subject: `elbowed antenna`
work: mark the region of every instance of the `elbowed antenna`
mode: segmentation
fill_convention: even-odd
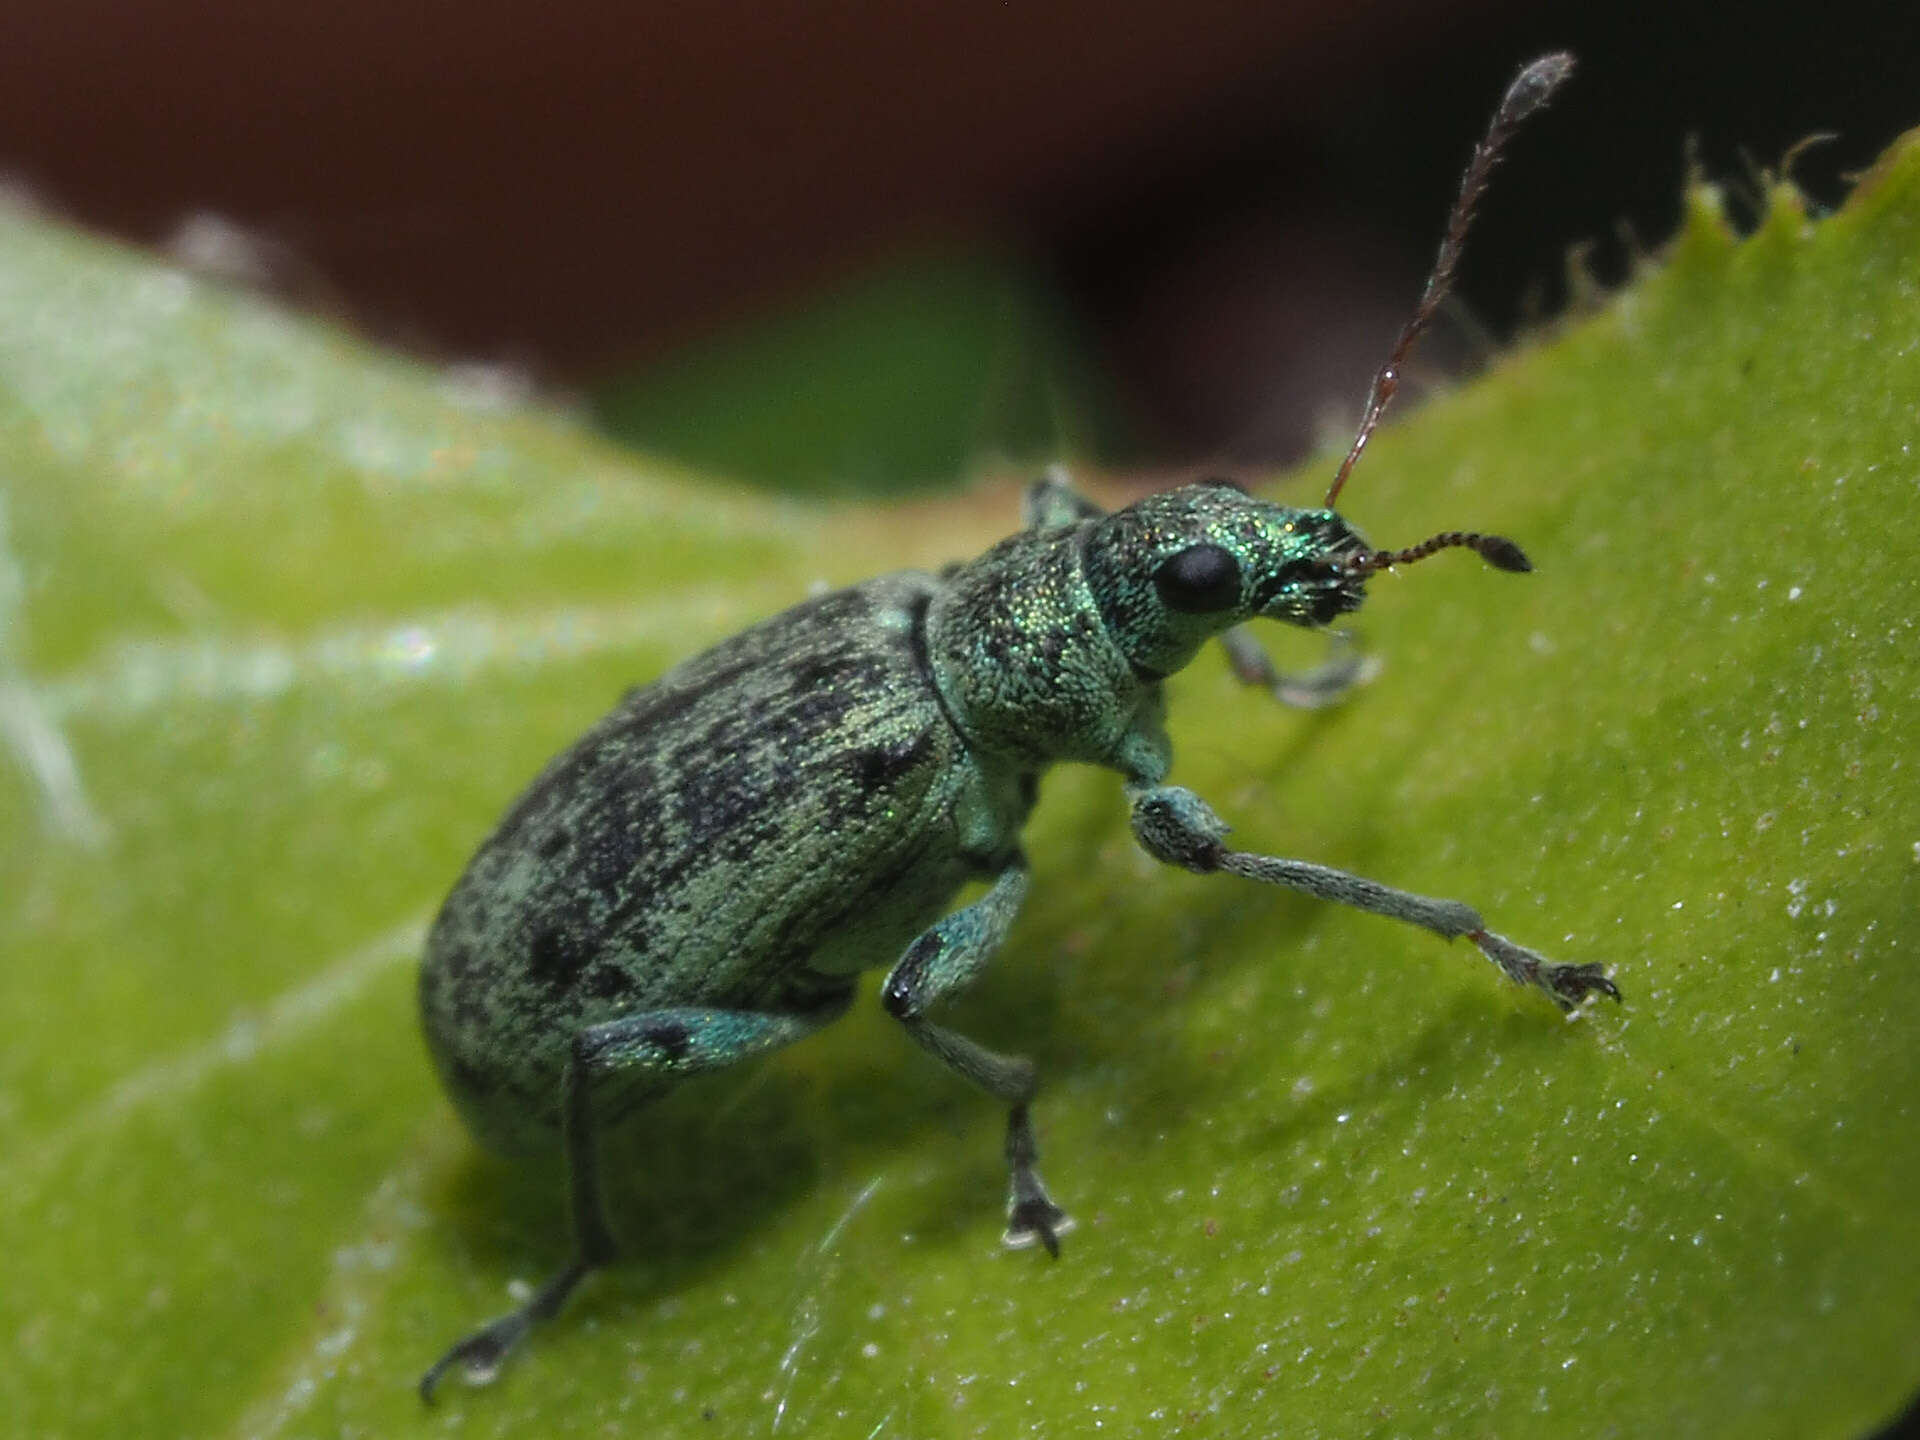
[[[1331,510],[1400,382],[1400,368],[1450,290],[1465,238],[1499,155],[1520,125],[1542,107],[1572,72],[1575,58],[1568,52],[1557,52],[1536,59],[1522,69],[1509,86],[1483,139],[1477,146],[1464,175],[1432,271],[1415,310],[1373,382],[1357,434],[1326,495],[1324,506]],[[1422,558],[1434,548],[1468,544],[1501,569],[1530,569],[1513,543],[1501,540],[1502,554],[1523,561],[1517,565],[1504,564],[1478,542],[1498,537],[1467,536],[1439,537],[1399,554],[1409,559]]]
[[[1516,573],[1531,572],[1531,562],[1515,542],[1505,537],[1474,532],[1451,531],[1438,534],[1416,545],[1395,551],[1371,551],[1339,567],[1345,574],[1364,574],[1396,565],[1414,563],[1446,548],[1470,548],[1495,568]]]

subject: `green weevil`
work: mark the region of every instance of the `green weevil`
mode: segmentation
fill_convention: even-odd
[[[1037,1175],[1031,1061],[995,1052],[928,1017],[973,982],[1005,939],[1029,885],[1020,839],[1044,771],[1060,761],[1103,765],[1124,777],[1134,837],[1151,857],[1174,866],[1273,883],[1470,941],[1505,973],[1570,1008],[1588,993],[1619,994],[1598,964],[1560,964],[1490,931],[1472,906],[1413,894],[1326,866],[1229,849],[1225,824],[1195,792],[1170,783],[1163,682],[1219,637],[1241,679],[1294,704],[1325,704],[1356,679],[1360,665],[1344,651],[1305,676],[1281,676],[1241,626],[1258,617],[1316,629],[1359,607],[1370,574],[1453,547],[1469,547],[1504,571],[1531,568],[1516,544],[1500,537],[1450,531],[1402,551],[1373,550],[1331,506],[1398,382],[1399,367],[1445,294],[1475,204],[1505,138],[1566,78],[1572,59],[1553,54],[1520,71],[1467,169],[1427,291],[1373,385],[1360,429],[1321,509],[1297,509],[1259,500],[1228,481],[1189,485],[1107,514],[1051,473],[1028,492],[1026,529],[945,573],[898,572],[809,600],[746,630],[635,691],[534,780],[472,859],[431,929],[419,985],[425,1034],[438,1072],[472,1134],[499,1152],[563,1151],[575,1234],[572,1260],[519,1308],[459,1341],[421,1379],[423,1398],[456,1365],[476,1382],[490,1378],[531,1326],[554,1315],[581,1279],[617,1254],[599,1186],[599,1136],[683,1078],[737,1064],[804,1037],[847,1011],[861,972],[889,963],[880,1002],[918,1044],[1009,1108],[1004,1151],[1012,1179],[1006,1243],[1057,1250],[1068,1221]],[[948,909],[969,882],[988,886],[972,904]]]

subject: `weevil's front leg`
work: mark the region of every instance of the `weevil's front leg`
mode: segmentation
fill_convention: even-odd
[[[1247,626],[1237,626],[1220,637],[1235,676],[1244,685],[1265,690],[1277,700],[1294,708],[1319,709],[1338,703],[1352,689],[1371,680],[1380,670],[1379,659],[1361,654],[1351,631],[1331,631],[1328,659],[1304,672],[1290,673],[1279,671]]]
[[[1023,507],[1024,527],[1028,529],[1048,529],[1102,516],[1108,513],[1105,509],[1077,492],[1063,466],[1053,465],[1026,490]]]
[[[1599,964],[1558,963],[1486,929],[1478,911],[1462,902],[1424,897],[1327,866],[1231,850],[1224,843],[1229,828],[1195,792],[1174,785],[1129,785],[1134,835],[1144,849],[1161,861],[1201,873],[1224,872],[1282,886],[1429,929],[1444,938],[1467,937],[1514,982],[1540,988],[1563,1010],[1569,1010],[1588,993],[1602,993],[1619,1000],[1619,991]]]
[[[1003,869],[988,893],[975,903],[950,914],[917,938],[890,972],[883,986],[882,1001],[887,1012],[902,1022],[913,1039],[969,1081],[1009,1106],[1005,1152],[1011,1175],[1011,1194],[1005,1243],[1018,1248],[1038,1242],[1057,1258],[1060,1236],[1072,1226],[1067,1216],[1049,1197],[1035,1169],[1038,1154],[1028,1109],[1037,1087],[1032,1062],[1024,1057],[1002,1055],[924,1018],[924,1011],[973,983],[1002,943],[1026,893],[1028,878],[1023,857]]]
[[[423,1400],[431,1403],[438,1383],[448,1370],[458,1366],[471,1384],[483,1384],[493,1379],[510,1353],[535,1325],[554,1317],[581,1280],[613,1259],[618,1249],[606,1219],[600,1184],[593,1095],[605,1082],[617,1078],[622,1085],[663,1090],[679,1079],[729,1066],[800,1039],[843,1013],[852,995],[802,1014],[778,1014],[677,1007],[640,1013],[589,1028],[576,1037],[562,1080],[562,1130],[574,1231],[574,1253],[570,1261],[517,1310],[499,1318],[455,1344],[425,1373],[418,1387]]]

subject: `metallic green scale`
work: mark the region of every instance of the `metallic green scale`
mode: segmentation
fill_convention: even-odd
[[[1194,792],[1163,784],[1171,762],[1161,683],[1214,638],[1225,638],[1240,677],[1302,704],[1330,700],[1357,675],[1350,661],[1289,681],[1235,627],[1258,617],[1318,628],[1361,604],[1366,576],[1386,564],[1336,513],[1274,506],[1225,483],[1192,485],[1105,515],[1050,476],[1029,494],[1029,529],[941,577],[904,571],[814,599],[752,628],[634,692],[535,781],[472,860],[434,925],[420,982],[425,1034],[444,1083],[474,1134],[503,1152],[564,1146],[573,1204],[577,1255],[529,1304],[457,1344],[422,1380],[425,1395],[454,1364],[479,1379],[616,1249],[599,1196],[596,1136],[684,1076],[740,1062],[801,1037],[845,1012],[859,971],[891,965],[881,1000],[921,1045],[1009,1107],[1010,1243],[1057,1247],[1068,1222],[1038,1180],[1028,1103],[1036,1090],[1032,1067],[929,1021],[926,1012],[976,978],[1009,929],[1028,884],[1018,841],[1044,768],[1061,760],[1102,764],[1125,777],[1138,842],[1164,862],[1278,883],[1473,941],[1516,980],[1540,986],[1564,1006],[1611,985],[1594,965],[1559,965],[1487,931],[1471,906],[1410,895],[1331,868],[1228,850],[1225,826]],[[980,901],[947,914],[958,891],[973,879],[993,882]],[[1510,541],[1479,546],[1505,568],[1526,568]]]

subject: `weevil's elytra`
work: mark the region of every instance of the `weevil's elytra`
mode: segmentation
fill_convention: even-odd
[[[1588,993],[1619,994],[1597,964],[1560,964],[1490,931],[1469,904],[1426,898],[1325,866],[1229,849],[1226,825],[1196,793],[1170,783],[1163,683],[1214,638],[1226,644],[1236,676],[1290,704],[1323,705],[1353,684],[1361,668],[1345,650],[1302,677],[1277,674],[1245,625],[1258,618],[1318,629],[1361,606],[1372,573],[1460,546],[1509,571],[1531,568],[1516,544],[1501,537],[1451,531],[1398,551],[1375,550],[1331,507],[1396,386],[1399,367],[1444,295],[1474,206],[1504,139],[1568,74],[1570,58],[1550,55],[1520,72],[1469,166],[1427,291],[1375,382],[1360,429],[1322,509],[1285,508],[1222,481],[1190,485],[1107,514],[1051,474],[1028,493],[1027,527],[965,565],[888,575],[798,604],[635,690],[536,779],[474,856],[433,926],[419,984],[424,1029],[439,1075],[472,1133],[503,1153],[559,1149],[567,1164],[576,1253],[526,1305],[458,1342],[420,1381],[426,1399],[449,1368],[487,1379],[522,1337],[617,1251],[599,1191],[599,1136],[683,1078],[737,1063],[802,1038],[847,1010],[859,972],[889,965],[880,1002],[917,1043],[1006,1106],[1011,1197],[1006,1242],[1057,1251],[1068,1221],[1039,1180],[1030,1114],[1035,1070],[933,1020],[941,1002],[972,984],[1005,938],[1029,886],[1020,840],[1043,771],[1062,760],[1099,764],[1123,776],[1138,844],[1167,864],[1277,884],[1470,941],[1508,975],[1570,1008]],[[987,888],[972,904],[949,909],[961,888],[978,880]]]

